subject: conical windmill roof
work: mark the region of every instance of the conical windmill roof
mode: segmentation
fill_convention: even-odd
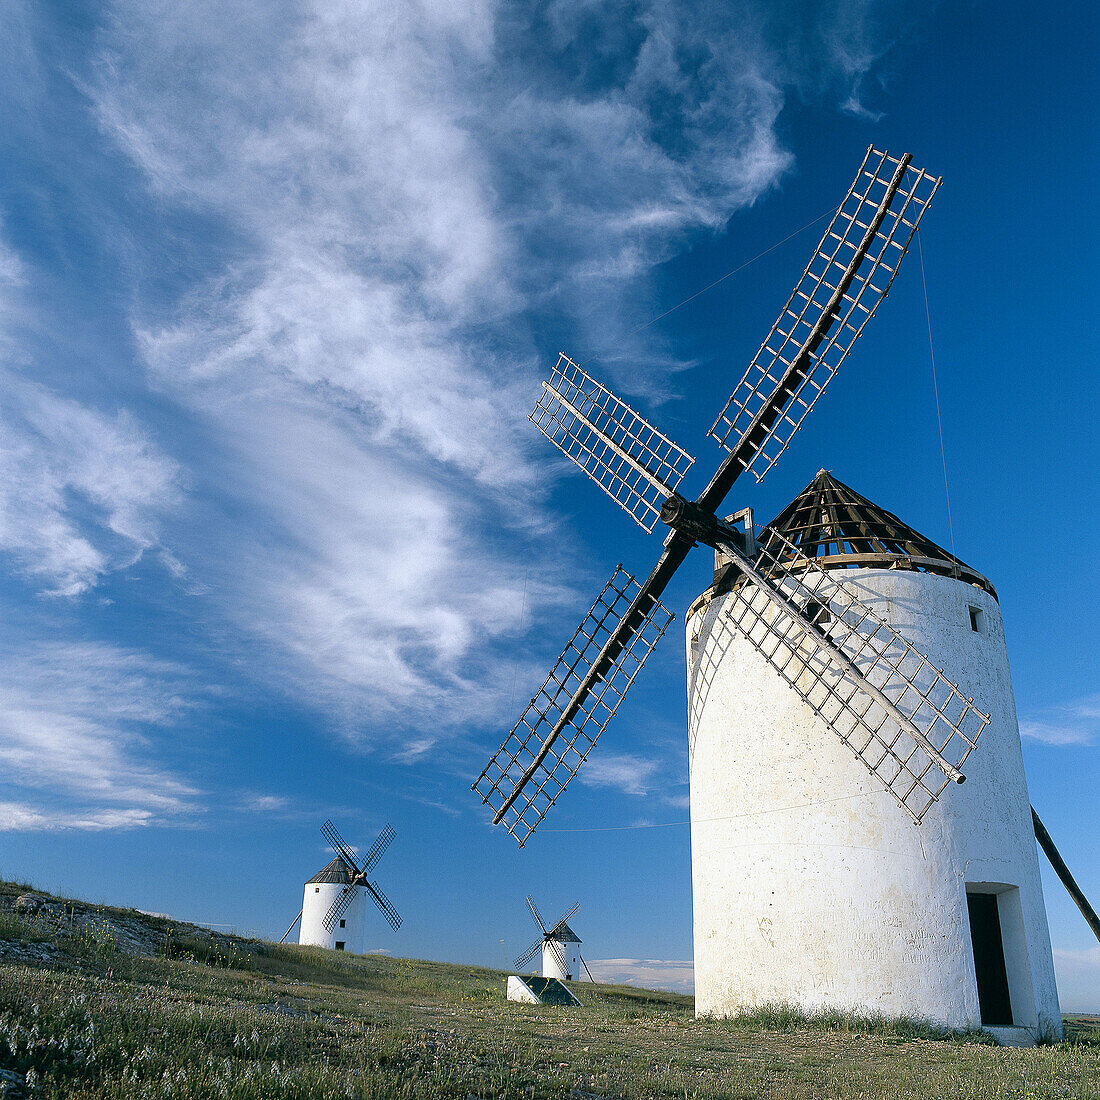
[[[549,937],[560,943],[579,943],[583,942],[570,927],[567,923],[562,922],[554,928]]]
[[[814,479],[760,534],[761,540],[767,542],[769,528],[777,531],[821,568],[895,568],[951,576],[979,586],[996,598],[996,590],[986,578],[946,550],[902,521],[897,516],[874,504],[822,469]],[[779,551],[780,559],[790,559],[790,554]]]
[[[354,880],[352,871],[347,864],[341,857],[337,857],[319,871],[307,881],[306,885],[317,883],[334,883],[351,884]]]

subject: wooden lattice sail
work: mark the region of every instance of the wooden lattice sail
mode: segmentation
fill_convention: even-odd
[[[522,846],[584,762],[671,618],[659,598],[690,550],[701,542],[730,552],[747,579],[743,623],[771,662],[884,782],[915,821],[944,788],[943,783],[963,777],[944,749],[961,763],[985,721],[980,713],[908,643],[867,616],[841,584],[800,554],[798,542],[765,541],[761,560],[742,534],[715,517],[740,474],[749,469],[759,481],[781,456],[884,298],[940,180],[913,165],[909,154],[894,156],[872,147],[777,321],[709,432],[729,452],[694,501],[678,496],[677,487],[692,463],[690,456],[562,354],[531,418],[555,445],[590,476],[647,531],[660,519],[671,528],[655,567],[640,585],[620,565],[540,690],[472,787]],[[831,639],[814,609],[824,598],[852,628],[842,645]],[[931,693],[922,693],[931,670],[937,673]],[[922,701],[910,706],[913,691]]]

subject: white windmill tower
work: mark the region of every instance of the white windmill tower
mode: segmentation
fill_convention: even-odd
[[[396,834],[388,823],[360,864],[331,821],[326,821],[321,831],[335,852],[335,858],[305,883],[299,943],[361,953],[365,948],[364,936],[366,925],[366,897],[370,898],[395,931],[401,926],[401,917],[382,892],[377,883],[368,880],[367,874],[378,862]]]
[[[1002,941],[1026,934],[1031,993],[1012,1022],[1060,1033],[1041,898],[1019,836],[1019,800],[1026,800],[1006,660],[940,640],[924,590],[954,584],[952,599],[971,594],[978,631],[1000,630],[992,592],[897,559],[880,589],[864,591],[861,574],[822,567],[772,528],[757,544],[748,509],[725,521],[716,515],[742,471],[761,479],[783,453],[888,291],[915,231],[940,182],[902,157],[871,149],[781,314],[709,433],[729,452],[694,502],[675,490],[695,460],[562,354],[531,416],[538,428],[649,532],[659,520],[670,528],[657,564],[641,584],[619,565],[545,682],[472,787],[522,846],[576,774],[673,617],[659,598],[691,549],[703,542],[731,564],[728,631],[772,679],[759,685],[759,724],[730,728],[710,693],[706,677],[729,684],[720,642],[705,637],[706,661],[693,657],[693,840],[704,838],[698,796],[716,818],[737,813],[729,784],[806,792],[809,775],[819,776],[813,802],[831,801],[839,819],[853,818],[843,783],[859,780],[880,795],[839,843],[852,852],[904,841],[912,904],[889,911],[862,904],[855,855],[829,862],[829,886],[803,901],[850,930],[850,951],[824,950],[811,938],[778,939],[763,910],[752,929],[739,925],[750,906],[729,900],[738,894],[737,861],[722,862],[718,845],[693,849],[696,886],[697,1011],[723,1014],[749,1000],[728,972],[736,936],[770,936],[786,970],[803,969],[808,993],[774,983],[754,986],[807,1006],[857,1008],[977,1026],[981,1016],[969,913],[990,927],[990,902],[966,898],[996,898],[996,912],[1027,904],[1028,914],[1001,926]],[[883,985],[830,983],[832,971],[869,970],[855,955],[894,936],[891,977],[905,958],[908,981],[888,995]],[[974,767],[982,792],[938,802],[950,784],[964,783],[961,767],[993,717],[989,748]],[[775,898],[795,901],[799,852],[790,847],[776,857]],[[721,766],[723,740],[739,742],[745,771],[702,777],[704,734],[716,768]],[[797,719],[818,724],[803,735],[806,756],[785,754],[786,728]],[[1010,822],[1012,841],[967,848],[959,838],[985,836]],[[750,806],[766,836],[774,801]],[[841,897],[857,900],[835,914],[826,906]],[[724,916],[712,925],[697,915],[711,908]],[[855,777],[839,775],[838,753]],[[727,708],[736,685],[719,692]],[[829,754],[810,750],[830,740]],[[934,805],[928,830],[920,824]]]
[[[767,1003],[924,1018],[945,1026],[1005,1028],[1000,1037],[1018,1042],[1062,1029],[1003,627],[995,589],[981,574],[824,471],[760,533],[754,562],[891,701],[904,707],[937,746],[956,737],[943,715],[966,713],[973,692],[991,715],[978,752],[969,758],[967,784],[941,802],[946,777],[886,711],[828,662],[828,653],[781,610],[768,605],[737,565],[718,552],[714,583],[687,611],[689,724],[696,998],[699,1012],[724,1016]],[[938,668],[951,667],[959,686],[947,686]],[[964,739],[953,756],[963,760],[971,749]]]
[[[572,945],[582,942],[567,922],[579,911],[580,905],[576,904],[569,910],[550,928],[544,924],[531,896],[527,895],[525,900],[532,917],[540,931],[540,937],[522,954],[515,959],[514,964],[519,971],[541,950],[542,958],[542,977],[562,981],[573,980],[577,961],[584,962],[578,954],[571,959]]]

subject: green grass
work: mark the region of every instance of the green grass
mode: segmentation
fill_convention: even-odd
[[[915,1100],[1100,1097],[1100,1025],[1084,1017],[1071,1022],[1070,1042],[1027,1050],[1002,1049],[972,1036],[947,1036],[918,1024],[836,1016],[809,1017],[774,1007],[731,1021],[695,1020],[690,997],[611,986],[573,985],[585,1003],[583,1009],[522,1006],[505,1001],[505,972],[425,961],[349,955],[243,939],[215,943],[166,921],[149,921],[165,938],[158,958],[134,958],[91,933],[84,940],[57,931],[55,960],[31,966],[0,964],[0,1066],[25,1076],[32,1096],[70,1100],[160,1097],[248,1100],[276,1098],[527,1098],[652,1097],[700,1100],[767,1097],[789,1100],[908,1098]],[[46,924],[8,916],[0,926],[0,938],[10,938],[15,921],[28,925],[27,936],[50,936]]]

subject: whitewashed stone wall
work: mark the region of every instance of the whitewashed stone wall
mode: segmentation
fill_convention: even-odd
[[[343,895],[345,886],[338,883],[307,883],[304,890],[303,909],[300,926],[299,943],[334,949],[337,941],[345,942],[344,950],[361,953],[366,949],[363,942],[364,920],[364,891],[360,888],[341,917],[345,922],[345,928],[340,928],[338,919],[331,932],[325,930],[322,923],[333,902]]]
[[[950,577],[868,568],[844,574],[869,604],[945,671],[992,718],[965,764],[966,784],[951,784],[917,827],[847,748],[746,642],[723,625],[724,595],[689,615],[687,626],[696,1003],[699,1014],[726,1015],[766,1003],[784,1002],[811,1011],[827,1008],[921,1018],[949,1027],[978,1027],[980,1019],[965,893],[968,885],[1005,894],[999,899],[1014,1025],[1060,1036],[1061,1022],[1002,620],[996,601],[985,591]],[[971,630],[970,606],[984,612],[984,632]]]

